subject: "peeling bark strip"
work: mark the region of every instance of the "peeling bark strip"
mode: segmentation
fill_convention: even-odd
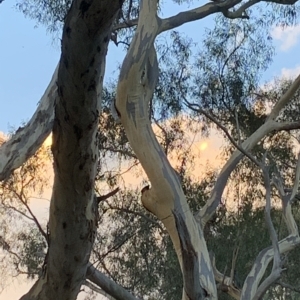
[[[198,225],[188,205],[179,180],[157,140],[153,132],[149,119],[149,104],[152,97],[157,77],[157,64],[154,41],[160,29],[161,21],[157,15],[157,1],[143,0],[140,7],[139,19],[136,32],[122,66],[117,89],[116,108],[120,113],[121,121],[124,126],[128,139],[150,180],[152,188],[143,190],[142,197],[142,204],[163,222],[167,229],[174,245],[183,274],[186,290],[183,291],[183,299],[217,299],[217,294],[213,272],[202,230]],[[195,251],[183,251],[182,246],[183,237],[176,227],[173,211],[180,221],[180,229],[184,229],[189,238],[189,248]],[[191,261],[197,264],[191,269]],[[193,278],[193,282],[188,283]]]
[[[49,223],[50,239],[46,272],[44,277],[39,279],[29,292],[21,299],[66,299],[71,300],[76,299],[82,283],[85,279],[89,258],[95,236],[97,217],[94,210],[96,202],[94,195],[94,184],[98,154],[97,131],[100,102],[98,97],[102,89],[107,48],[112,24],[118,11],[122,5],[122,1],[116,0],[88,1],[74,0],[65,21],[62,40],[62,50],[57,83],[59,99],[56,104],[53,131],[53,142],[52,147],[55,174],[52,198],[51,198]]]
[[[58,98],[56,82],[57,80],[58,67],[57,67],[47,88],[44,94],[40,100],[40,103],[35,113],[25,127],[18,129],[16,133],[6,142],[0,147],[0,180],[3,180],[9,177],[11,173],[29,159],[40,147],[52,130],[54,114],[54,104]]]

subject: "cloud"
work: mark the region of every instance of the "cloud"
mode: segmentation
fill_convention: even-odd
[[[299,65],[294,68],[289,69],[287,68],[282,68],[281,71],[281,77],[290,78],[294,78],[300,74],[300,65]]]
[[[271,34],[272,38],[276,40],[279,40],[281,44],[279,48],[280,50],[285,52],[289,50],[299,42],[300,36],[300,25],[296,25],[298,26],[289,26],[285,27],[277,26],[272,29]]]

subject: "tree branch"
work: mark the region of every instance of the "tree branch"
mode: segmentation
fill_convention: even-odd
[[[11,139],[2,144],[0,148],[0,180],[6,179],[13,171],[19,167],[33,155],[40,147],[46,138],[50,134],[53,125],[54,111],[54,104],[58,98],[56,82],[57,80],[58,66],[57,66],[50,82],[45,92],[40,101],[40,103],[35,113],[25,127],[18,129]]]
[[[300,182],[300,151],[298,154],[297,166],[296,167],[294,183],[291,196],[290,195],[290,200],[293,200],[298,192],[298,190]]]
[[[274,250],[273,245],[262,250],[258,255],[256,259],[254,264],[245,281],[242,292],[241,300],[252,300],[257,290],[258,285],[266,270],[268,265],[274,256]],[[300,239],[299,235],[294,235],[290,234],[290,235],[280,241],[279,242],[279,248],[280,254],[285,253],[293,249],[300,244]]]
[[[300,86],[300,74],[290,87],[279,100],[274,107],[266,121],[263,125],[259,128],[239,146],[245,151],[249,151],[265,136],[270,133],[274,131],[287,130],[299,128],[299,122],[285,123],[281,123],[275,122],[276,117],[278,116],[281,110],[291,99]],[[222,195],[228,179],[231,173],[235,168],[242,158],[243,154],[240,150],[236,150],[231,156],[227,162],[222,169],[218,177],[215,185],[211,193],[211,197],[200,211],[195,216],[198,221],[202,223],[202,226],[204,226],[208,220],[212,217],[221,200]]]
[[[294,81],[287,91],[285,93],[275,105],[268,117],[266,121],[266,122],[273,119],[274,120],[276,119],[282,109],[291,99],[294,95],[295,93],[298,89],[300,85],[300,75],[298,75],[298,76]],[[280,0],[278,1],[282,2]]]
[[[107,204],[109,207],[109,209],[116,210],[118,210],[126,213],[131,214],[142,217],[142,218],[158,227],[162,232],[166,232],[165,231],[161,225],[155,220],[154,220],[143,214],[139,212],[134,211],[130,209],[117,207],[117,206],[110,205],[108,202]]]
[[[97,195],[97,200],[98,204],[102,201],[103,201],[113,196],[118,193],[120,189],[119,188],[118,186],[117,188],[110,192],[104,195],[98,196]]]
[[[42,235],[45,239],[47,243],[49,242],[48,239],[47,233],[43,230],[41,225],[40,224],[38,220],[30,208],[26,201],[27,200],[24,200],[22,195],[21,195],[17,192],[16,191],[12,191],[23,205],[24,205],[26,209],[32,218],[34,223],[35,223],[38,229]]]
[[[285,288],[287,288],[295,292],[300,293],[300,288],[297,288],[289,284],[285,283],[281,281],[279,281],[276,283]]]
[[[215,258],[215,257],[214,253],[210,252],[210,257],[212,264],[215,280],[219,283],[218,288],[219,289],[233,297],[234,299],[238,300],[240,299],[241,291],[234,285],[231,277],[226,276],[225,271],[223,275],[216,267]]]
[[[290,195],[285,195],[284,189],[282,183],[282,179],[280,178],[280,174],[277,174],[279,177],[272,181],[278,189],[282,200],[283,215],[290,235],[278,242],[277,241],[277,236],[270,217],[270,184],[267,173],[265,173],[266,186],[266,197],[267,201],[266,206],[266,218],[268,226],[271,230],[270,232],[273,245],[261,251],[257,257],[253,266],[245,281],[242,292],[241,300],[250,300],[254,299],[256,300],[260,299],[270,285],[280,278],[280,274],[282,270],[281,265],[281,260],[280,255],[290,251],[300,244],[300,239],[297,225],[292,215],[291,206]],[[260,281],[265,273],[269,263],[274,258],[273,268],[269,276],[264,280],[260,286],[259,285]]]
[[[228,18],[232,19],[241,18],[245,19],[249,19],[249,17],[246,13],[246,9],[262,1],[263,0],[250,0],[242,5],[235,11],[227,11],[223,12],[223,15]]]
[[[236,5],[242,1],[240,0],[227,0],[222,2],[210,2],[200,7],[190,10],[182,12],[174,16],[161,20],[161,24],[159,29],[159,33],[176,28],[186,23],[202,19],[212,14],[219,12],[223,12]]]
[[[117,31],[121,29],[128,28],[135,26],[138,24],[138,19],[133,19],[131,20],[126,20],[122,23],[116,24],[113,28],[112,30],[115,31]]]
[[[104,296],[110,300],[115,300],[115,298],[114,298],[104,291],[96,286],[90,282],[86,280],[85,280],[83,284],[89,288],[93,291]]]
[[[98,286],[105,292],[110,295],[117,300],[140,300],[131,294],[125,289],[110,279],[104,274],[98,270],[90,263],[89,262],[87,270],[86,277],[86,278],[93,283]]]
[[[262,168],[266,193],[265,217],[267,226],[269,231],[273,249],[274,254],[273,255],[273,266],[271,272],[267,278],[260,284],[256,291],[254,290],[255,294],[252,300],[257,300],[261,299],[269,287],[275,282],[279,279],[282,271],[281,265],[281,261],[277,235],[272,221],[270,211],[271,213],[271,188],[269,174],[269,169],[263,164]]]

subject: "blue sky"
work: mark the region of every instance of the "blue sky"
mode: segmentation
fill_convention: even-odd
[[[27,121],[35,111],[38,102],[49,82],[60,56],[59,41],[53,42],[53,36],[46,32],[45,28],[41,26],[37,27],[35,22],[25,17],[14,8],[14,1],[5,0],[0,6],[0,39],[1,43],[0,62],[0,102],[1,106],[0,115],[0,131],[9,132],[10,126],[17,127],[23,122]],[[290,71],[298,67],[300,73],[300,61],[299,57],[300,49],[300,26],[283,32],[279,29],[273,29],[273,35],[277,54],[271,67],[265,74],[265,79],[270,80],[274,75],[279,76],[282,74],[290,74]],[[203,36],[203,29],[212,25],[212,17],[180,27],[179,30],[183,31],[196,40]],[[114,44],[110,44],[107,62],[106,78],[112,76],[118,62],[121,62],[124,54]],[[166,9],[163,16],[173,15],[179,11],[181,7],[177,7],[173,5],[166,5]],[[117,77],[117,72],[113,75]]]

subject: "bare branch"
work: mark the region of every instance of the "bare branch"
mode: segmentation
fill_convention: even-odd
[[[227,11],[223,12],[223,15],[228,18],[232,19],[241,18],[245,19],[249,19],[249,17],[246,13],[246,9],[247,9],[252,6],[262,1],[260,0],[250,0],[242,5],[235,11]]]
[[[238,257],[239,247],[236,247],[234,250],[232,260],[231,272],[230,273],[231,283],[233,283],[235,271],[236,271],[236,262]]]
[[[218,288],[219,289],[226,293],[227,293],[235,299],[238,300],[240,299],[241,291],[234,285],[231,277],[226,276],[225,271],[223,275],[216,267],[215,259],[215,255],[211,252],[210,251],[210,256],[212,264],[215,280],[219,283]]]
[[[293,83],[285,93],[276,104],[269,115],[266,121],[273,120],[271,119],[275,120],[279,113],[282,109],[290,100],[298,89],[300,85],[300,75],[298,75],[298,76],[294,81]]]
[[[122,23],[117,24],[113,27],[113,31],[116,31],[121,29],[128,28],[135,26],[138,24],[138,19],[134,19],[130,20],[126,20]]]
[[[23,205],[24,205],[26,209],[32,218],[38,229],[45,239],[48,244],[48,238],[47,233],[43,230],[41,225],[32,211],[27,203],[25,199],[23,199],[22,195],[21,195],[15,191],[12,191]]]
[[[279,265],[280,257],[279,253],[278,240],[276,232],[272,221],[270,211],[271,213],[271,188],[269,174],[269,168],[264,165],[262,169],[264,177],[264,182],[266,193],[266,199],[265,212],[266,224],[267,224],[271,239],[274,250],[274,254],[275,258],[274,261],[278,268]]]
[[[200,7],[180,13],[176,15],[162,20],[162,23],[159,29],[159,33],[176,28],[186,23],[202,19],[210,15],[215,13],[222,12],[224,16],[231,19],[239,18],[246,19],[250,19],[245,10],[258,3],[262,0],[251,0],[243,4],[235,11],[228,11],[233,7],[242,2],[241,0],[226,0],[224,1],[214,1],[206,4]],[[286,5],[290,5],[294,4],[299,0],[267,0],[263,2],[276,3]]]
[[[96,286],[90,282],[86,280],[85,280],[83,284],[88,287],[93,291],[104,296],[110,300],[114,300],[116,298],[114,298],[104,291]]]
[[[268,2],[275,3],[285,5],[291,5],[295,4],[298,0],[281,0],[283,1],[279,0],[265,0],[263,1]]]
[[[30,220],[30,221],[34,221],[34,219],[33,218],[29,216],[25,213],[13,206],[8,205],[4,204],[2,204],[6,209],[10,209],[15,211],[16,212],[20,214],[24,217]]]
[[[144,219],[149,222],[154,224],[156,226],[163,232],[165,232],[165,231],[161,225],[155,220],[150,218],[144,214],[140,213],[141,212],[134,211],[130,209],[117,207],[117,206],[110,205],[108,202],[107,204],[111,210],[117,210],[122,211],[126,213],[131,214],[142,217]]]
[[[159,29],[159,33],[176,28],[186,23],[202,19],[212,14],[219,12],[224,12],[241,2],[241,0],[228,0],[221,2],[217,1],[208,3],[200,7],[190,10],[182,12],[176,15],[162,20],[162,22]]]
[[[97,200],[99,204],[100,202],[105,200],[113,196],[117,193],[118,193],[120,189],[118,188],[120,187],[117,188],[110,192],[104,195],[98,196],[97,195]]]
[[[293,122],[277,122],[277,126],[281,127],[280,128],[280,130],[290,131],[291,130],[299,129],[300,127],[300,121],[295,121]]]
[[[298,159],[295,173],[295,177],[292,193],[290,199],[290,200],[294,199],[294,198],[298,192],[299,184],[300,184],[299,180],[300,182],[300,151],[298,154]]]
[[[272,270],[268,277],[263,281],[257,289],[255,294],[252,300],[258,300],[262,298],[262,297],[270,286],[279,279],[282,271],[281,265],[281,261],[279,248],[277,235],[272,221],[270,213],[271,209],[271,188],[269,174],[269,169],[263,164],[262,169],[264,177],[264,181],[266,192],[266,197],[265,216],[266,222],[270,235],[272,243],[273,251],[273,265]]]
[[[93,283],[98,286],[105,292],[113,297],[114,299],[119,300],[139,300],[131,294],[124,288],[116,283],[110,279],[104,274],[98,270],[90,263],[89,262],[87,270],[86,277],[86,278]]]
[[[110,247],[105,253],[101,255],[97,255],[100,261],[103,262],[104,258],[111,253],[117,251],[119,249],[137,233],[135,232],[134,232],[122,240],[115,244]],[[94,253],[97,253],[95,250]]]
[[[129,151],[131,150],[121,149],[116,149],[113,147],[101,147],[102,151],[103,150],[109,151],[113,153],[118,153],[122,155],[125,155],[131,158],[136,159],[137,159],[136,155],[133,153]]]

